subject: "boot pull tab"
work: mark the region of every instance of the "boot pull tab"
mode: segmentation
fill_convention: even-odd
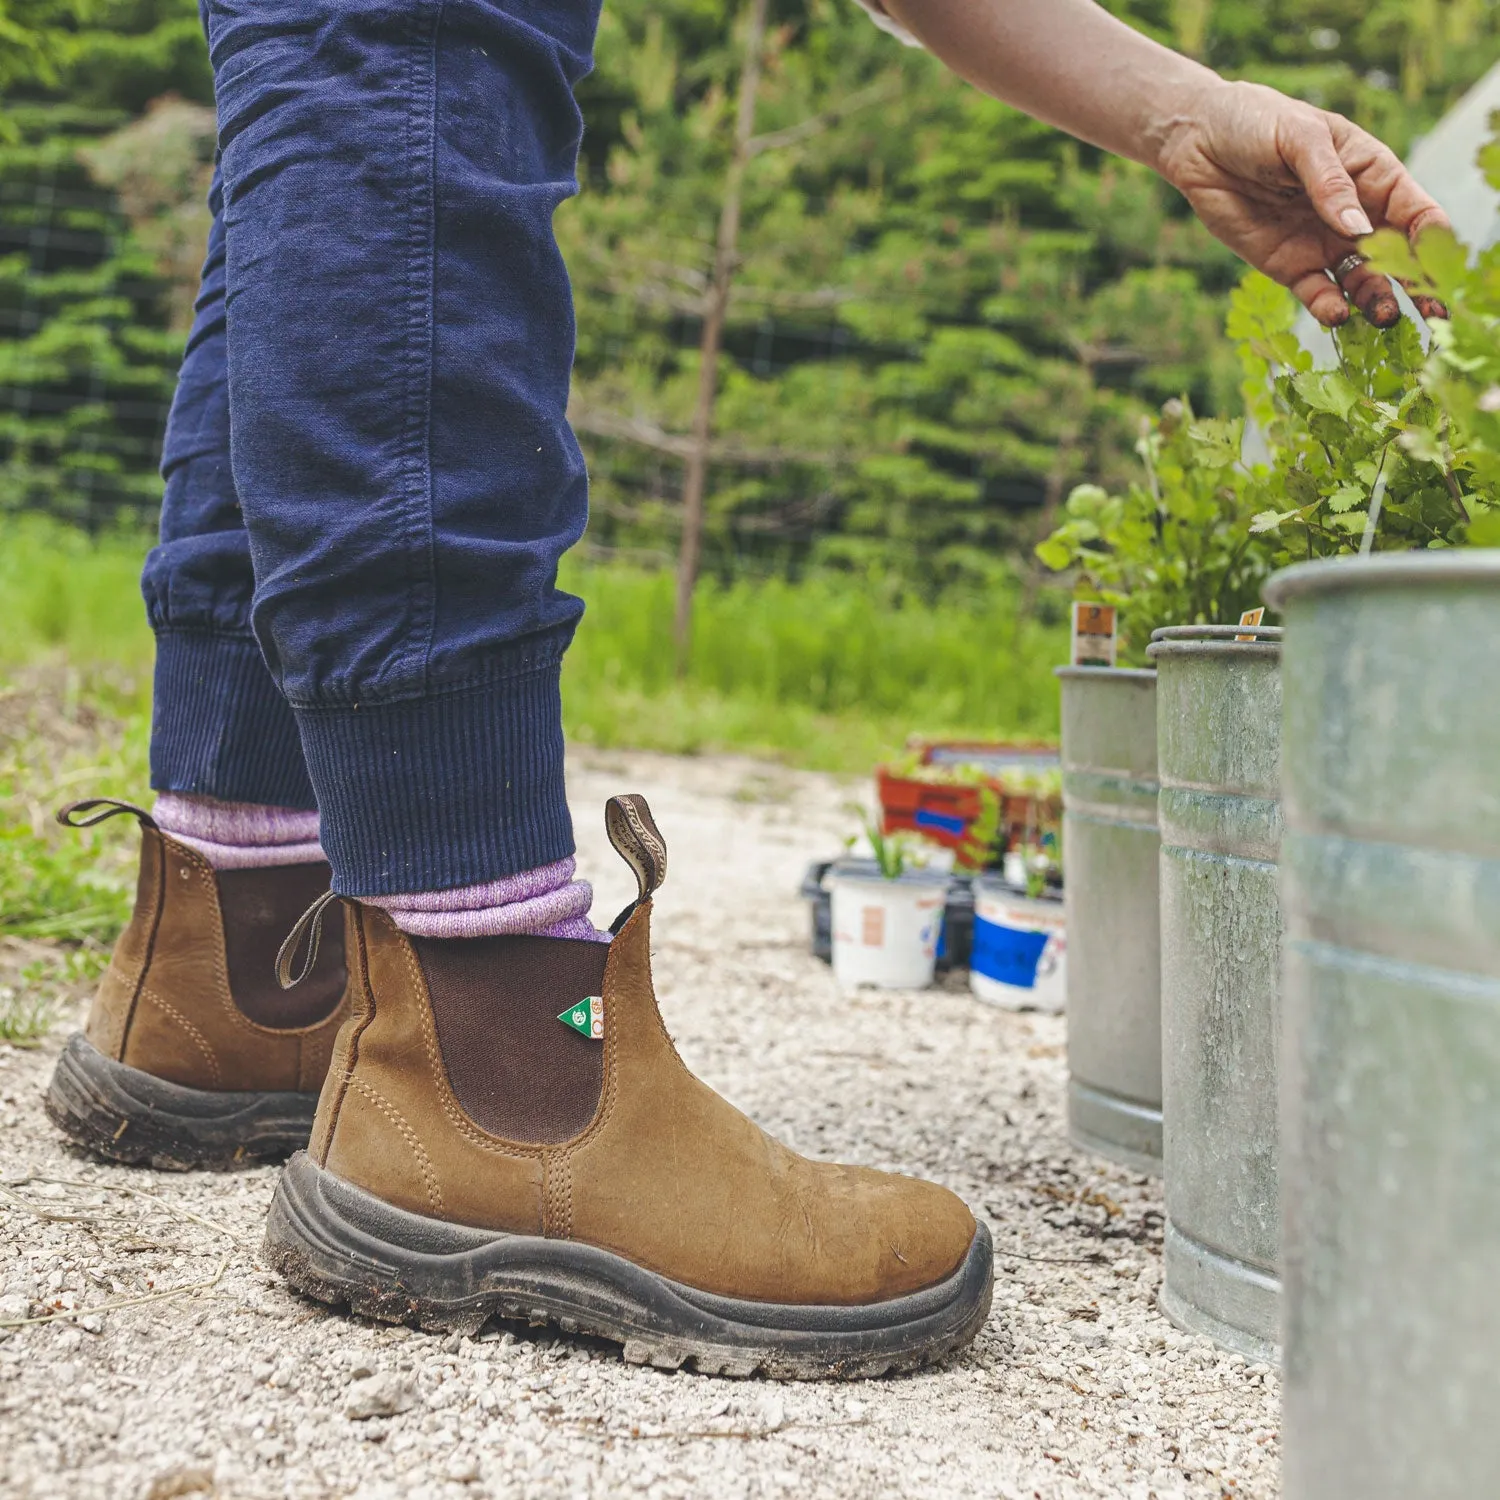
[[[136,817],[142,826],[155,829],[159,826],[151,814],[135,804],[111,798],[91,798],[72,802],[58,809],[55,819],[64,826],[77,829],[88,828],[124,813],[128,813]],[[106,809],[87,817],[79,817],[75,815],[89,813],[98,808]]]
[[[305,979],[315,965],[319,951],[324,914],[329,904],[341,898],[330,889],[318,897],[297,921],[278,951],[276,962],[276,976],[282,990],[289,990]],[[292,963],[305,935],[307,939],[307,956],[301,968],[293,975]]]
[[[612,934],[617,934],[637,907],[651,896],[663,883],[667,868],[667,849],[644,797],[638,794],[623,794],[610,798],[606,805],[606,828],[613,847],[635,872],[638,883],[637,899],[622,911],[610,928]]]

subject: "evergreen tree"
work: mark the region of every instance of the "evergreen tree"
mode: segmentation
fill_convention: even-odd
[[[845,567],[917,592],[983,585],[1017,565],[1074,481],[1126,479],[1142,416],[1178,393],[1204,413],[1234,410],[1234,371],[1218,328],[1237,266],[1151,173],[1077,144],[976,93],[875,29],[849,0],[772,0],[715,385],[705,490],[705,563],[715,571]],[[92,519],[155,503],[157,445],[199,257],[212,90],[194,0],[0,0],[0,418],[0,505],[40,504]],[[583,194],[557,217],[580,303],[575,416],[595,474],[590,546],[671,561],[679,544],[685,473],[694,452],[704,318],[710,306],[743,51],[737,9],[716,0],[608,0],[585,104]],[[1232,74],[1263,80],[1361,120],[1403,150],[1500,54],[1500,17],[1490,0],[1111,0],[1126,20]]]
[[[159,501],[156,461],[207,223],[201,205],[212,148],[211,110],[181,100],[140,118],[152,100],[212,98],[194,0],[103,0],[85,5],[28,0],[0,19],[25,18],[30,62],[9,82],[5,139],[0,141],[0,510],[39,505],[92,525],[124,511],[150,516]]]
[[[991,580],[1038,524],[1026,513],[1053,505],[1078,477],[1117,472],[1147,405],[1187,387],[1208,408],[1233,388],[1215,331],[1233,263],[1148,174],[1083,151],[1064,137],[964,87],[931,59],[896,46],[842,0],[810,0],[773,29],[765,60],[757,139],[781,146],[753,154],[746,170],[739,256],[719,377],[709,514],[710,559],[727,573],[744,560],[813,562],[877,572],[922,589]],[[729,28],[689,41],[703,16],[696,5],[615,10],[588,102],[619,123],[613,144],[590,152],[586,191],[558,220],[579,290],[581,343],[575,421],[594,441],[596,543],[658,548],[673,535],[699,377],[697,348],[728,152],[736,54]]]

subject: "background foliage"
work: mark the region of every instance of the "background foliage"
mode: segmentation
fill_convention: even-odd
[[[708,564],[721,578],[826,567],[872,576],[904,597],[989,585],[1014,574],[1075,482],[1126,483],[1143,414],[1181,394],[1203,415],[1233,415],[1236,368],[1219,331],[1235,265],[1148,172],[1103,157],[955,83],[934,61],[879,34],[847,0],[779,0],[755,128],[778,144],[752,161],[710,478]],[[2,0],[0,80],[6,103],[0,151],[0,507],[42,507],[98,525],[123,510],[146,517],[156,502],[155,451],[196,274],[211,148],[211,87],[193,0]],[[730,8],[711,0],[617,0],[606,6],[595,73],[582,88],[588,122],[581,197],[558,216],[581,306],[576,416],[595,470],[593,548],[655,561],[672,555],[703,292],[718,212],[738,54]],[[1500,52],[1500,20],[1487,0],[1113,0],[1126,19],[1229,72],[1273,83],[1369,123],[1402,151]]]
[[[1066,654],[1061,597],[1028,561],[1070,489],[1087,480],[1098,497],[1130,490],[1143,440],[1160,470],[1191,468],[1187,431],[1237,416],[1236,362],[1220,331],[1237,267],[1148,172],[1104,157],[977,95],[874,29],[848,0],[775,0],[738,270],[722,364],[709,489],[708,560],[686,677],[667,677],[672,579],[657,567],[676,553],[685,443],[737,81],[736,5],[719,0],[607,0],[595,72],[581,90],[588,122],[579,197],[558,215],[578,294],[580,341],[574,413],[595,476],[592,528],[562,579],[591,602],[567,668],[566,727],[574,741],[676,750],[743,749],[859,773],[910,733],[1047,736],[1057,729],[1052,666]],[[29,1036],[41,1023],[5,999],[86,984],[130,904],[133,841],[117,832],[64,833],[50,819],[56,804],[85,793],[139,796],[146,782],[150,649],[135,582],[157,501],[159,440],[196,284],[213,147],[212,91],[194,0],[0,0],[0,912],[0,1035]],[[1500,53],[1495,0],[1108,0],[1133,23],[1230,73],[1272,83],[1369,124],[1402,152]],[[1478,320],[1455,349],[1500,369]],[[1181,398],[1181,430],[1152,435],[1145,417]],[[1219,523],[1213,544],[1234,573],[1232,537]]]
[[[1249,270],[1233,295],[1227,326],[1245,375],[1241,390],[1246,417],[1196,419],[1186,400],[1170,399],[1137,442],[1140,475],[1119,494],[1085,483],[1070,492],[1061,525],[1035,549],[1046,567],[1073,572],[1076,597],[1103,600],[1119,607],[1122,660],[1143,665],[1150,632],[1159,625],[1231,623],[1260,602],[1261,584],[1275,567],[1344,553],[1488,545],[1500,537],[1500,471],[1493,444],[1500,398],[1496,329],[1500,324],[1499,250],[1483,250],[1474,261],[1449,229],[1430,229],[1413,251],[1396,231],[1384,230],[1370,242],[1374,260],[1419,290],[1446,302],[1452,317],[1429,324],[1430,348],[1412,320],[1379,330],[1356,316],[1331,335],[1332,361],[1320,369],[1293,332],[1300,307],[1288,290]],[[1246,454],[1245,418],[1256,423],[1260,456]],[[1483,148],[1480,159],[1500,164],[1494,143]]]

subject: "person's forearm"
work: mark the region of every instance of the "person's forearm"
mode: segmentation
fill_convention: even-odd
[[[1112,17],[1092,0],[883,0],[883,8],[959,75],[986,92],[1101,148],[1159,167],[1164,152],[1205,91],[1224,85],[1214,72],[1154,42]]]

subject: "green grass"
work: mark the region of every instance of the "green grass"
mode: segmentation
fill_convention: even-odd
[[[0,637],[0,671],[58,652],[79,670],[104,663],[148,670],[152,659],[152,638],[146,623],[139,585],[140,569],[151,539],[137,531],[107,533],[93,540],[77,529],[34,516],[0,517],[0,618],[5,622]]]
[[[793,584],[778,579],[702,587],[696,600],[691,670],[683,683],[674,679],[672,646],[673,580],[669,573],[570,562],[563,570],[561,584],[586,599],[588,608],[563,674],[565,722],[570,736],[583,742],[687,752],[738,750],[774,756],[791,764],[860,774],[899,749],[910,735],[1055,738],[1058,696],[1051,668],[1067,658],[1065,628],[1017,622],[1013,595],[935,606],[901,604],[847,576],[823,574]]]
[[[106,960],[108,950],[92,943],[83,947],[59,949],[23,964],[0,985],[0,1039],[22,1049],[36,1046],[45,1038],[67,1000],[77,998],[91,991]]]
[[[134,889],[134,840],[119,822],[85,830],[66,829],[53,816],[62,803],[96,794],[139,800],[146,793],[149,720],[141,681],[106,663],[90,671],[71,668],[50,653],[20,671],[0,669],[0,932],[17,939],[57,939],[98,949],[110,942],[129,913]]]
[[[900,749],[911,734],[1050,738],[1057,733],[1057,696],[1050,669],[1067,654],[1062,625],[1017,624],[1013,595],[930,606],[909,604],[841,575],[703,586],[697,601],[691,670],[683,682],[674,678],[672,648],[673,580],[668,573],[568,559],[560,582],[589,603],[564,675],[564,725],[574,742],[685,753],[738,750],[799,766],[862,774]],[[6,517],[0,526],[0,932],[15,938],[63,940],[97,952],[129,914],[135,842],[122,822],[81,833],[56,826],[51,815],[61,802],[89,795],[146,797],[151,649],[137,579],[149,538],[136,531],[93,538],[38,517]]]
[[[56,989],[64,977],[36,964],[74,963],[97,968],[129,911],[134,887],[134,840],[118,823],[80,832],[61,828],[53,819],[58,805],[92,794],[139,798],[146,792],[151,644],[137,581],[147,541],[139,533],[109,534],[93,542],[76,530],[37,518],[7,516],[0,523],[0,791],[0,933],[28,944],[7,963],[0,990],[0,1036],[17,1042],[46,1018],[34,997],[39,988]],[[52,939],[73,945],[70,954],[36,959],[30,942]]]
[[[56,1003],[51,995],[34,989],[18,992],[6,987],[0,987],[0,1039],[18,1048],[30,1048],[39,1045],[53,1025],[56,1017]]]
[[[792,583],[777,579],[702,586],[697,600],[691,670],[680,683],[674,676],[672,645],[673,581],[671,573],[566,560],[561,583],[589,604],[564,676],[565,723],[571,737],[594,745],[679,751],[742,750],[771,755],[792,764],[860,773],[914,734],[1050,738],[1057,732],[1057,695],[1050,669],[1066,657],[1066,633],[1062,625],[1018,624],[1013,593],[934,606],[901,602],[881,588],[829,573]],[[149,540],[138,533],[114,533],[91,541],[70,528],[27,516],[7,521],[0,557],[0,671],[48,659],[104,713],[146,712],[151,648],[136,580]]]

